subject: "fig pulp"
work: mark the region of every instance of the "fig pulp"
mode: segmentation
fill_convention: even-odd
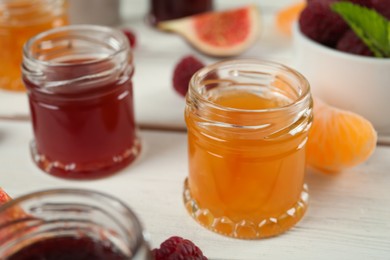
[[[239,55],[251,46],[257,40],[260,29],[260,14],[258,9],[254,4],[240,8],[218,12],[210,12],[179,19],[161,22],[156,26],[160,29],[177,33],[186,39],[190,44],[203,53],[212,56],[223,57]]]

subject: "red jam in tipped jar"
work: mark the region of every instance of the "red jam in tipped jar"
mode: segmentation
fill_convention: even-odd
[[[41,169],[50,174],[60,177],[78,179],[91,179],[103,177],[113,173],[126,166],[136,158],[140,150],[140,145],[136,135],[133,104],[133,94],[131,77],[133,73],[132,58],[126,38],[120,32],[105,27],[77,25],[55,29],[39,35],[31,40],[25,47],[23,69],[24,74],[23,78],[28,92],[34,135],[34,140],[31,145],[31,149],[34,161]]]
[[[129,259],[124,255],[119,250],[109,243],[98,242],[86,237],[77,238],[73,237],[58,237],[44,240],[32,244],[24,248],[8,258],[8,260],[39,260],[43,259],[48,260],[87,260],[91,259],[96,260],[124,260]]]
[[[128,206],[118,199],[110,195],[85,189],[53,189],[31,193],[17,198],[4,204],[0,208],[0,260],[80,260],[153,260],[150,248],[142,226],[138,218]]]
[[[213,10],[213,0],[150,0],[150,20],[153,25],[161,21],[170,20],[205,12]]]

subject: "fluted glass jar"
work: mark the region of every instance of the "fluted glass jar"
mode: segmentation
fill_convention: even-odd
[[[304,77],[296,71],[280,64],[254,60],[232,60],[217,63],[206,67],[197,72],[191,79],[187,100],[185,115],[188,133],[189,175],[185,182],[184,195],[185,204],[192,217],[209,229],[225,235],[238,238],[253,239],[278,235],[296,224],[303,216],[308,204],[308,193],[304,183],[305,167],[305,145],[312,119],[312,100],[308,83]]]
[[[101,193],[87,190],[73,189],[57,189],[37,192],[26,195],[0,206],[0,259],[16,260],[37,259],[53,260],[57,259],[70,260],[92,259],[97,260],[124,259],[147,260],[152,259],[148,244],[145,238],[141,224],[135,214],[121,201],[111,196]]]
[[[4,89],[16,91],[20,91],[25,90],[21,80],[21,72],[20,67],[22,60],[22,49],[27,40],[38,33],[56,27],[62,26],[68,23],[66,0],[0,0],[0,85],[0,89]]]
[[[34,135],[34,139],[31,145],[32,156],[35,163],[43,170],[48,173],[59,177],[81,179],[91,179],[103,177],[116,172],[131,163],[139,155],[140,145],[137,136],[134,115],[133,92],[132,78],[134,70],[133,57],[128,40],[121,31],[107,27],[87,25],[74,25],[53,29],[40,34],[29,40],[24,47],[23,70],[23,80],[27,89]]]

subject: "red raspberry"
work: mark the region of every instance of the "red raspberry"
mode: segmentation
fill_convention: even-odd
[[[345,22],[339,15],[331,10],[330,5],[333,3],[341,1],[345,1],[349,2],[370,8],[373,6],[372,0],[308,0],[307,7],[303,11],[300,16],[299,22],[301,31],[307,36],[317,42],[330,47],[335,47],[338,41],[344,34],[348,30],[349,26]],[[382,0],[375,0],[378,1],[384,1]]]
[[[372,6],[372,0],[343,0],[346,1],[356,4],[367,7],[367,8],[371,8]]]
[[[306,36],[319,43],[330,47],[334,47],[338,41],[348,29],[348,25],[344,21],[339,15],[331,10],[329,4],[333,0],[326,0],[316,1],[312,0],[301,13],[299,21],[300,29]]]
[[[385,17],[390,20],[390,1],[388,0],[372,0],[372,5],[373,9],[374,9]]]
[[[353,54],[361,55],[366,56],[374,56],[372,52],[370,50],[360,38],[351,30],[348,30],[339,41],[337,44],[336,48],[341,51]]]
[[[180,237],[174,236],[168,239],[161,244],[159,249],[155,249],[151,252],[156,260],[207,260],[207,259],[199,248],[189,240]]]
[[[200,69],[204,67],[204,64],[193,56],[190,55],[185,57],[176,65],[173,76],[173,86],[174,88],[180,95],[185,96],[188,90],[190,80],[194,73],[198,71]]]
[[[365,6],[371,8],[372,6],[372,0],[307,0],[307,2],[323,2],[321,3],[329,5],[335,2],[346,1],[344,2],[349,2],[360,5]],[[383,0],[378,0],[381,1]]]
[[[134,48],[136,45],[136,37],[133,31],[132,31],[128,29],[123,29],[122,31],[128,39],[131,47]]]

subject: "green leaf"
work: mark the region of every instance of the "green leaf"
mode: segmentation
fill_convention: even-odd
[[[348,24],[355,33],[368,47],[372,51],[376,57],[390,57],[390,21],[378,13],[374,10],[358,5],[347,2],[336,2],[331,5],[332,10],[339,14]]]

